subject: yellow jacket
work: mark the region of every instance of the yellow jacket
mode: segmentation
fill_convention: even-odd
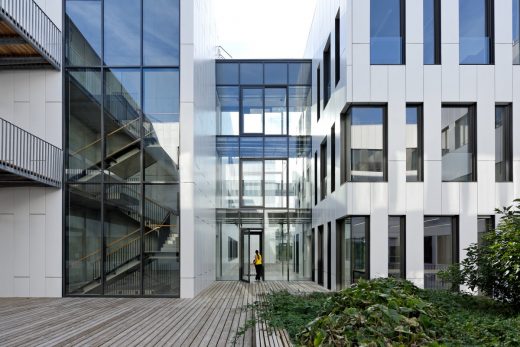
[[[262,265],[262,258],[261,254],[255,254],[254,265]]]

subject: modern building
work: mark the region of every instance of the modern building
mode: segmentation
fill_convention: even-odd
[[[251,281],[253,252],[258,249],[264,256],[265,280],[311,280],[335,291],[360,279],[392,276],[409,279],[420,287],[437,288],[444,286],[435,273],[464,257],[464,249],[496,224],[495,208],[510,204],[520,193],[520,115],[520,0],[318,0],[304,55],[292,60],[225,60],[215,34],[212,12],[217,2],[204,0],[0,0],[0,296],[144,296],[193,297],[217,280]]]

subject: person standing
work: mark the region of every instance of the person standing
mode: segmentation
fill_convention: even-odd
[[[254,263],[256,273],[255,280],[258,281],[261,279],[264,279],[263,274],[263,261],[262,256],[258,250],[255,250],[255,257],[253,261],[253,265]]]

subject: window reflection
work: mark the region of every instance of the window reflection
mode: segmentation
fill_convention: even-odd
[[[422,108],[419,106],[407,106],[406,111],[406,177],[408,182],[413,182],[422,181],[422,113]]]
[[[242,130],[244,134],[252,133],[253,134],[257,133],[259,134],[263,133],[263,89],[242,89]]]
[[[263,64],[257,63],[240,63],[240,84],[263,84]]]
[[[140,65],[141,39],[141,0],[104,0],[104,62],[108,65]]]
[[[241,163],[242,176],[241,179],[241,206],[263,206],[263,161],[259,160],[254,161],[250,160],[243,161]]]
[[[239,126],[239,87],[217,87],[217,104],[218,126],[219,127],[218,132],[219,135],[239,135],[240,131]]]
[[[493,23],[492,17],[493,13],[490,0],[459,0],[459,44],[460,64],[492,64],[493,44],[493,29],[491,23]]]
[[[287,63],[270,63],[268,64],[264,64],[265,84],[287,84]]]
[[[511,105],[505,106],[497,106],[495,112],[495,177],[497,182],[507,182],[513,180],[512,159],[512,114]]]
[[[264,111],[265,117],[265,135],[282,135],[287,134],[287,103],[286,88],[265,88],[265,107]]]
[[[287,160],[266,160],[264,164],[265,178],[265,207],[272,207],[276,208],[287,207]]]
[[[179,0],[143,0],[143,56],[144,60],[143,64],[147,66],[179,66],[179,25],[180,21],[179,14]]]
[[[70,66],[99,66],[101,62],[101,0],[68,0],[65,4],[66,20],[65,24],[66,36],[66,64]]]
[[[428,289],[449,289],[449,284],[440,279],[437,275],[439,271],[447,269],[449,265],[454,264],[457,260],[457,251],[458,243],[456,231],[456,219],[452,217],[425,217],[424,222],[424,286]]]
[[[403,0],[371,0],[370,5],[370,26],[371,30],[370,45],[371,64],[404,64],[404,44],[403,40],[404,32],[404,19],[402,15],[404,7]]]

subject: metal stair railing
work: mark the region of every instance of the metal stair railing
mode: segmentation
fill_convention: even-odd
[[[0,169],[9,173],[30,179],[48,186],[61,187],[62,183],[62,150],[55,146],[5,120],[0,117]]]
[[[60,70],[62,58],[62,37],[61,32],[58,28],[40,7],[32,0],[0,0],[0,18],[6,21],[18,34],[26,39],[55,69]]]

